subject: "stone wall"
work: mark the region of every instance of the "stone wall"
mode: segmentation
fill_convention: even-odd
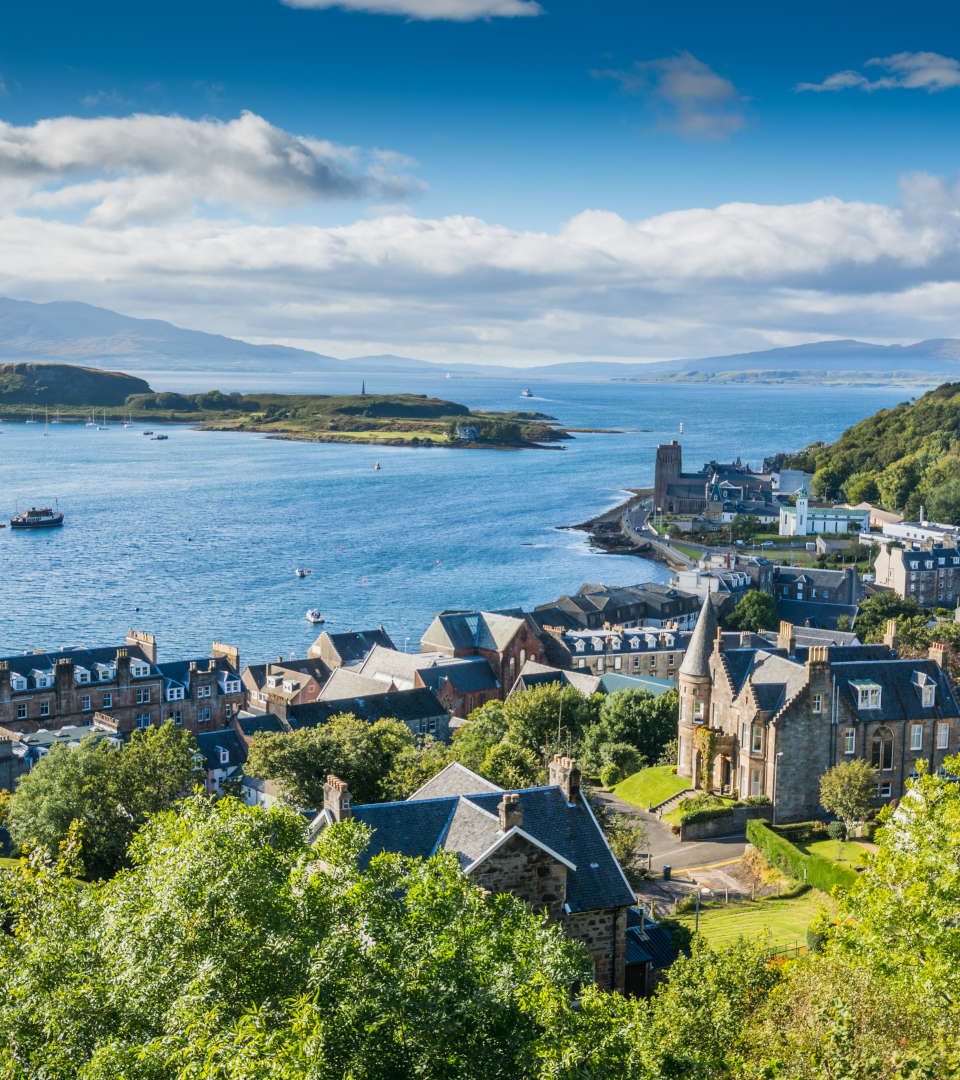
[[[536,911],[545,911],[554,921],[561,918],[566,897],[567,868],[542,849],[519,834],[514,834],[476,868],[471,876],[479,886],[493,893],[512,893]]]
[[[605,989],[623,990],[625,986],[626,930],[626,908],[615,908],[564,915],[562,923],[567,936],[584,944],[593,956],[596,984]]]
[[[704,840],[717,837],[734,836],[745,833],[747,820],[762,818],[769,820],[772,816],[772,806],[761,806],[734,807],[724,816],[708,820],[681,824],[680,829],[680,841]]]

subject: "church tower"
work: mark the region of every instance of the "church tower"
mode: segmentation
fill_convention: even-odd
[[[682,471],[682,449],[678,441],[674,440],[670,444],[658,444],[655,462],[654,507],[658,512],[671,512],[675,509],[672,505],[668,493],[670,485],[674,483],[680,478]]]
[[[692,779],[694,788],[700,785],[697,767],[698,752],[695,733],[698,728],[709,723],[712,686],[710,662],[718,627],[715,609],[708,594],[704,601],[697,623],[678,673],[679,709],[678,738],[678,775]]]
[[[797,494],[796,505],[796,535],[808,535],[809,511],[809,505],[808,494],[805,488],[801,488]]]

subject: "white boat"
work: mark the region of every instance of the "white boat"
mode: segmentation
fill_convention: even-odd
[[[305,617],[308,622],[315,625],[324,623],[325,619],[319,609],[313,608],[315,609],[310,609],[306,612]]]
[[[303,578],[310,575],[313,572],[307,568],[296,568],[295,573],[298,578]]]
[[[524,398],[531,398],[534,396],[532,392],[529,388],[526,387],[521,390],[520,396]]]

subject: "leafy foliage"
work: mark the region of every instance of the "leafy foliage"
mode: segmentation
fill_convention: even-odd
[[[598,720],[584,732],[580,753],[586,768],[596,769],[610,760],[619,765],[604,747],[626,744],[634,748],[643,760],[624,772],[621,777],[642,767],[645,763],[658,761],[668,743],[675,737],[678,711],[678,694],[674,689],[658,697],[642,690],[629,689],[614,692],[604,699],[600,707]]]
[[[916,515],[923,503],[933,519],[950,523],[960,523],[960,383],[947,383],[910,402],[879,412],[848,429],[832,445],[816,444],[787,459],[786,466],[814,470],[814,492],[827,497],[842,496],[852,502],[878,500],[885,509]]]
[[[167,808],[189,791],[195,779],[195,742],[190,734],[168,722],[161,727],[134,732],[127,744],[119,748],[95,737],[85,738],[77,748],[55,747],[20,780],[7,808],[7,825],[15,843],[26,848],[39,847],[53,856],[77,823],[82,847],[82,871],[89,878],[108,877],[124,864],[130,840],[149,815]]]
[[[857,759],[838,763],[820,777],[820,802],[824,809],[842,821],[849,836],[854,825],[867,817],[875,797],[878,777],[876,770],[866,760]]]
[[[349,713],[334,715],[327,724],[288,733],[260,733],[251,741],[246,769],[251,775],[277,781],[292,805],[301,809],[316,808],[323,804],[323,786],[329,774],[335,774],[347,783],[355,802],[368,803],[391,797],[403,783],[398,774],[391,774],[395,767],[399,770],[410,763],[409,752],[414,746],[414,736],[406,725],[394,719],[382,719],[371,724]]]
[[[757,590],[750,590],[741,597],[727,621],[731,628],[746,631],[756,631],[775,629],[780,623],[774,598],[767,593]]]

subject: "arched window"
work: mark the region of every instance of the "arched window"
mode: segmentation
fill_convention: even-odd
[[[894,753],[894,738],[892,732],[886,728],[880,728],[874,734],[871,744],[871,763],[875,769],[882,771],[892,770]]]

